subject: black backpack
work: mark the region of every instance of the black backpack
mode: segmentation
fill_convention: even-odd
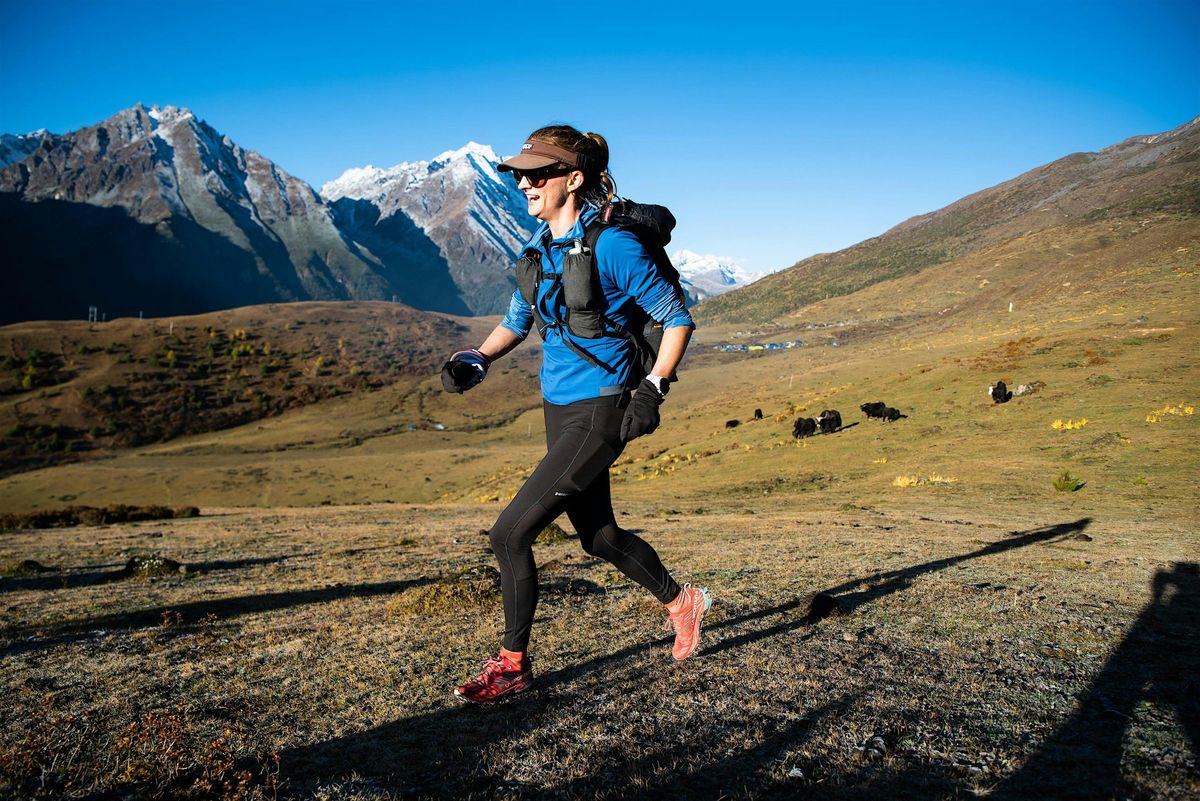
[[[619,325],[605,315],[595,254],[596,243],[605,229],[615,227],[631,232],[646,250],[659,274],[675,289],[682,303],[687,303],[679,275],[665,251],[677,220],[665,206],[650,204],[642,204],[627,200],[618,200],[605,207],[594,221],[586,227],[583,238],[573,241],[570,249],[564,253],[562,275],[567,327],[571,334],[580,338],[620,337],[631,341],[637,351],[626,386],[634,387],[650,372],[657,358],[663,334],[662,321],[656,321],[634,302],[632,320],[628,326]],[[518,290],[533,309],[539,333],[544,339],[546,329],[558,325],[557,321],[544,321],[537,310],[536,291],[543,278],[539,253],[535,251],[519,259],[516,266]],[[565,345],[590,364],[615,371],[565,337]],[[677,380],[674,372],[668,380]]]

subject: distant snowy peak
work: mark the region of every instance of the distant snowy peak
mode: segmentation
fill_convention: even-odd
[[[467,182],[476,177],[483,177],[490,181],[500,183],[503,179],[494,167],[500,162],[492,147],[472,142],[456,150],[448,150],[429,160],[406,162],[384,169],[369,165],[359,168],[350,168],[337,178],[324,184],[318,192],[325,200],[332,201],[345,197],[381,203],[389,194],[397,191],[408,192],[419,190],[430,177],[438,174],[443,180],[447,177],[459,182]]]
[[[431,160],[436,163],[465,159],[471,156],[477,157],[491,163],[498,163],[498,158],[491,146],[470,141],[463,147],[456,150],[445,151]]]
[[[44,138],[54,136],[43,128],[33,132],[18,135],[6,134],[0,135],[0,169],[12,164],[23,160],[37,149]]]
[[[762,274],[748,271],[741,267],[740,260],[727,257],[700,254],[684,249],[675,252],[671,257],[672,263],[680,273],[685,290],[697,301],[704,300],[747,285],[761,278]]]

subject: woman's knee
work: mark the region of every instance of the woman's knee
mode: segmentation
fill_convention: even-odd
[[[625,554],[621,544],[631,535],[614,525],[605,526],[595,531],[589,536],[581,536],[581,542],[587,554],[613,562],[613,557],[619,557]]]
[[[524,511],[509,509],[502,513],[489,532],[489,538],[493,552],[498,555],[511,555],[531,550],[534,541],[541,528],[532,531],[530,523],[536,524],[537,515]]]

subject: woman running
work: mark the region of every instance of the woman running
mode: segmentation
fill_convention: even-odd
[[[524,261],[526,292],[514,292],[507,314],[479,348],[455,353],[441,373],[446,390],[460,393],[483,381],[489,365],[523,342],[536,321],[544,340],[541,379],[548,451],[489,532],[501,576],[505,629],[500,651],[485,661],[483,672],[454,691],[462,700],[489,704],[530,688],[533,679],[528,646],[539,586],[531,547],[540,531],[565,511],[587,553],[605,559],[664,604],[676,636],[672,656],[682,661],[698,647],[702,618],[711,603],[706,589],[677,585],[650,544],[617,526],[612,508],[608,470],[630,440],[655,431],[669,379],[685,352],[694,324],[677,290],[660,273],[636,235],[616,227],[603,228],[594,246],[602,317],[623,327],[632,320],[635,304],[664,326],[662,343],[651,371],[634,389],[636,345],[621,336],[579,337],[571,332],[563,279],[564,254],[581,251],[587,227],[615,197],[615,186],[608,172],[609,152],[604,137],[557,124],[533,131],[517,155],[497,167],[510,173],[527,199],[529,213],[542,222],[520,254],[518,282]]]

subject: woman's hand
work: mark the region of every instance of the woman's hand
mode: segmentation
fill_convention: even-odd
[[[446,391],[460,394],[472,388],[482,382],[486,376],[489,363],[488,359],[478,350],[471,349],[455,353],[444,365],[441,372],[442,383]]]
[[[626,410],[622,420],[620,436],[622,441],[628,442],[640,436],[652,433],[660,424],[659,407],[663,401],[664,396],[650,378],[645,378],[639,385],[635,394]]]

